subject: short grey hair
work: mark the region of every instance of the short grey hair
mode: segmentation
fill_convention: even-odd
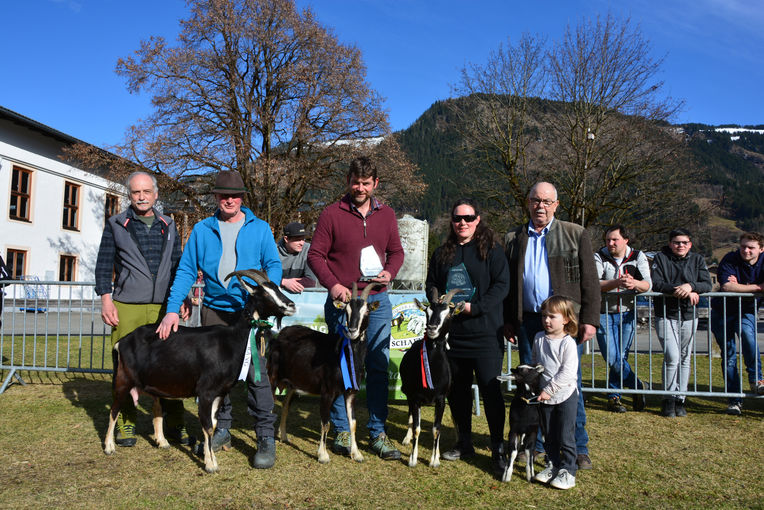
[[[158,184],[157,180],[154,175],[144,171],[136,171],[131,173],[126,180],[126,187],[129,194],[130,190],[130,183],[133,178],[139,175],[144,175],[150,178],[153,184],[154,192],[158,194]]]
[[[554,191],[554,196],[556,201],[558,198],[558,192],[555,186],[551,183],[545,181],[542,181],[535,183],[530,190],[528,194],[528,199],[540,185],[547,185],[551,187]]]

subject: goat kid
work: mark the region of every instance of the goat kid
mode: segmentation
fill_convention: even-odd
[[[535,447],[540,421],[539,402],[537,398],[540,392],[540,382],[544,367],[539,364],[534,366],[528,365],[521,365],[511,369],[511,374],[497,377],[502,381],[514,380],[516,387],[516,391],[511,403],[509,416],[510,428],[508,439],[508,460],[502,478],[502,482],[510,482],[512,475],[514,462],[521,448],[525,452],[526,460],[526,479],[530,483],[534,475]]]
[[[198,397],[198,412],[204,439],[204,469],[211,474],[219,470],[216,457],[209,444],[216,425],[216,412],[223,399],[237,382],[245,356],[253,321],[275,316],[280,325],[281,317],[295,314],[295,306],[268,277],[264,272],[256,270],[241,270],[229,274],[226,279],[236,276],[249,295],[240,317],[234,326],[181,327],[162,342],[156,331],[156,324],[141,326],[118,341],[111,350],[114,366],[113,383],[114,397],[103,451],[108,455],[115,451],[114,430],[117,416],[123,403],[129,397],[137,403],[139,391],[154,397],[153,420],[155,439],[159,447],[166,448],[170,446],[163,434],[162,411],[159,398],[181,398]],[[244,280],[244,275],[259,284],[253,287]],[[256,353],[253,353],[253,362],[257,362]]]
[[[433,449],[429,466],[434,468],[440,466],[440,453],[439,448],[441,423],[445,407],[445,399],[451,387],[451,374],[449,362],[445,352],[448,347],[447,340],[452,316],[463,311],[465,305],[463,301],[456,305],[450,301],[460,289],[454,289],[439,299],[437,290],[433,289],[432,299],[426,307],[415,298],[415,304],[426,313],[426,328],[424,338],[413,343],[402,359],[399,368],[402,392],[406,395],[409,409],[409,428],[402,444],[407,445],[413,440],[413,446],[408,465],[413,468],[417,463],[421,413],[421,406],[435,403],[435,413],[433,425]]]
[[[283,406],[278,436],[282,442],[287,443],[286,421],[292,399],[296,391],[320,396],[321,431],[318,452],[318,461],[325,464],[330,461],[326,446],[330,423],[330,411],[333,403],[339,395],[343,394],[350,429],[351,447],[350,458],[361,463],[363,459],[356,442],[356,420],[354,412],[354,399],[363,376],[366,351],[366,332],[370,313],[378,308],[379,302],[367,302],[369,293],[378,283],[365,286],[359,298],[357,286],[354,282],[350,302],[334,301],[336,307],[344,310],[346,315],[346,330],[344,334],[349,342],[349,349],[342,334],[336,333],[327,334],[299,325],[284,328],[270,345],[267,368],[271,385],[275,393],[276,388],[287,391]],[[343,351],[347,363],[343,368],[340,361]]]

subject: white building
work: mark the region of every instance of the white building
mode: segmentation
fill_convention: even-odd
[[[60,157],[64,147],[81,141],[0,106],[0,246],[1,252],[14,277],[30,276],[45,280],[92,282],[99,245],[107,212],[118,213],[125,198],[123,186],[108,180],[94,173],[67,164]]]

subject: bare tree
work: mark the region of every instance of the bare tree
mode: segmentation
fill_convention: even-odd
[[[503,221],[516,222],[522,220],[524,212],[516,206],[523,203],[529,188],[539,175],[539,166],[534,164],[535,159],[532,144],[540,137],[538,99],[543,93],[546,81],[545,60],[545,40],[525,33],[515,46],[509,41],[490,54],[485,65],[472,64],[462,69],[460,81],[453,88],[454,95],[467,96],[466,100],[453,101],[449,103],[456,118],[456,123],[464,141],[464,150],[469,156],[467,160],[469,179],[465,179],[468,193],[479,198],[498,212]]]
[[[299,214],[309,222],[323,205],[339,193],[336,183],[342,181],[348,160],[371,147],[359,140],[387,135],[389,128],[381,97],[365,82],[366,71],[358,48],[340,43],[330,30],[317,23],[311,10],[298,11],[292,0],[189,0],[190,18],[181,21],[182,30],[174,47],[157,37],[144,41],[132,57],[118,60],[117,73],[126,78],[129,91],[152,93],[153,113],[128,130],[125,142],[112,150],[120,156],[163,177],[169,191],[186,195],[200,205],[194,196],[205,191],[205,178],[195,179],[197,186],[190,186],[188,176],[231,170],[240,172],[249,191],[244,203],[276,230]],[[400,166],[390,170],[415,183],[414,189],[421,193],[422,185],[412,164],[393,158]],[[381,146],[395,152],[397,145],[393,139]]]
[[[554,45],[548,56],[550,78],[548,90],[554,109],[547,126],[550,137],[547,173],[562,195],[561,207],[570,220],[584,225],[620,221],[628,223],[630,218],[640,218],[643,226],[649,225],[644,209],[663,215],[677,196],[678,187],[689,181],[689,167],[681,156],[684,151],[681,137],[673,136],[668,122],[682,104],[663,95],[663,82],[657,78],[663,61],[651,56],[650,44],[629,20],[619,21],[609,14],[605,19],[585,20],[573,29],[569,27],[561,41]]]

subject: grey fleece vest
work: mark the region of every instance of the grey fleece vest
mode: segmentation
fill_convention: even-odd
[[[144,257],[127,227],[128,221],[140,221],[127,217],[127,210],[108,219],[111,224],[116,248],[116,258],[121,268],[115,278],[112,299],[123,303],[140,304],[161,304],[166,300],[172,275],[172,253],[174,244],[178,234],[173,219],[165,215],[157,214],[155,209],[155,215],[163,224],[164,247],[156,278],[151,273]]]

